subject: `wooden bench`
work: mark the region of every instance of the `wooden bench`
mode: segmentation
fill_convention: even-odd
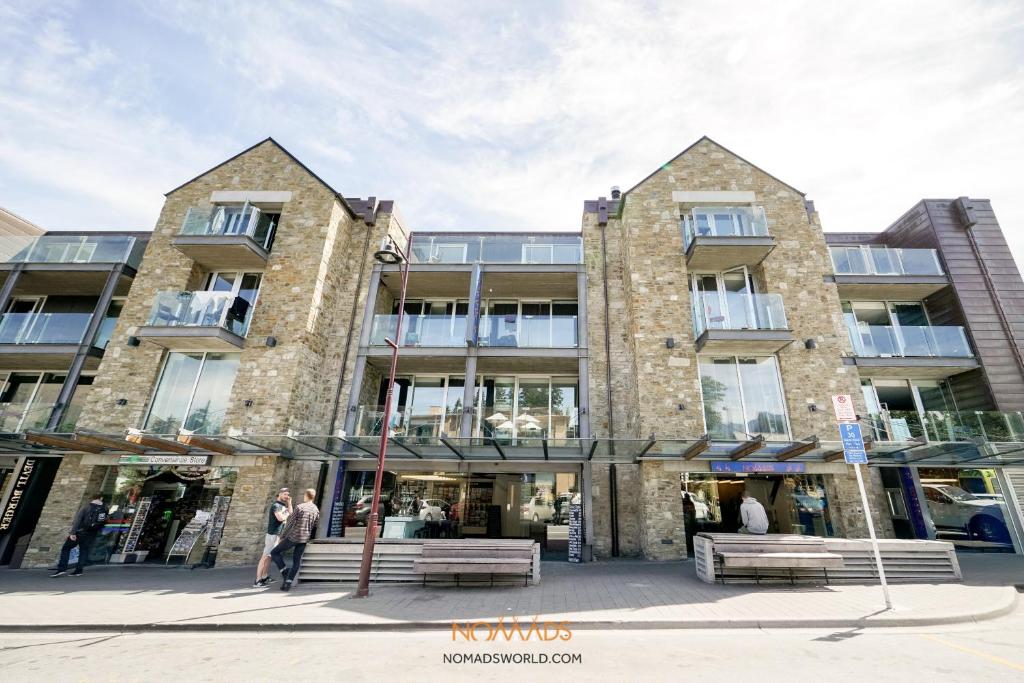
[[[724,585],[730,570],[753,570],[755,582],[759,584],[762,578],[762,570],[786,570],[791,585],[796,583],[796,570],[822,570],[825,582],[829,583],[828,570],[844,567],[843,556],[828,551],[823,538],[779,534],[763,535],[699,533],[694,539],[700,539],[700,549],[695,545],[695,552],[698,562],[711,560],[713,580],[718,578]],[[701,567],[698,563],[698,576]]]
[[[490,585],[494,586],[494,576],[505,574],[524,575],[524,586],[528,585],[530,576],[534,573],[535,544],[532,540],[520,541],[510,540],[490,542],[479,541],[469,542],[451,541],[427,542],[423,544],[422,557],[414,561],[414,572],[423,575],[423,584],[426,586],[428,575],[454,575],[458,586],[461,575],[490,575]]]

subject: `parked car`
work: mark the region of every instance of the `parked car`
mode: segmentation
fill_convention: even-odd
[[[554,504],[544,496],[535,496],[521,506],[522,518],[531,520],[534,522],[551,522],[554,518]]]
[[[445,519],[445,509],[450,507],[445,501],[437,499],[426,499],[421,502],[421,507],[419,513],[419,519],[426,521],[439,521]]]
[[[960,487],[944,484],[922,484],[929,511],[937,531],[949,530],[966,533],[970,538],[997,543],[1009,543],[1010,539],[1001,505],[1003,499],[982,498],[966,491]]]

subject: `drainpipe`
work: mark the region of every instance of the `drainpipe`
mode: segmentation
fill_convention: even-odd
[[[610,323],[609,318],[610,311],[608,277],[608,266],[606,232],[608,210],[606,198],[602,197],[598,201],[598,225],[601,231],[602,263],[602,276],[604,307],[604,339],[606,358],[606,385],[607,415],[610,439],[609,444],[610,452],[613,456],[615,452],[615,426],[611,390],[612,384],[611,361]],[[619,557],[619,539],[617,505],[617,470],[615,462],[609,465],[609,494],[611,514],[611,551],[612,557]]]

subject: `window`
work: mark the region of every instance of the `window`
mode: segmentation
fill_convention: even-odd
[[[207,280],[206,291],[223,293],[222,296],[211,298],[204,315],[211,325],[219,325],[240,336],[246,335],[251,317],[251,313],[256,303],[261,283],[262,273],[256,272],[212,272]]]
[[[578,438],[578,377],[565,377],[509,376],[505,377],[485,377],[477,389],[476,424],[473,432],[484,438],[494,438],[500,442],[513,444],[526,439],[538,439],[557,440]]]
[[[711,438],[732,441],[744,441],[761,434],[768,440],[787,440],[789,435],[784,398],[776,358],[770,356],[753,358],[721,357],[699,357],[699,362],[706,429]]]
[[[216,434],[220,432],[240,358],[240,353],[174,353],[169,353],[151,404],[150,412],[145,425],[145,430],[161,434],[173,434],[183,429],[203,434]]]
[[[0,396],[0,432],[14,433],[30,429],[41,429],[46,426],[66,376],[62,374],[34,372],[36,373],[9,373]]]

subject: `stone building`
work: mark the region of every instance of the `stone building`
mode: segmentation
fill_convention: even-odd
[[[687,557],[694,532],[738,530],[739,493],[745,489],[765,505],[774,532],[863,538],[867,532],[854,470],[844,462],[832,397],[848,396],[869,445],[868,498],[881,536],[960,539],[961,546],[1020,551],[1020,522],[1013,464],[1023,460],[1024,424],[1017,409],[1024,375],[1010,380],[996,368],[1020,361],[1015,293],[1024,289],[987,204],[977,200],[926,202],[882,233],[830,234],[803,193],[705,136],[628,191],[584,202],[580,231],[491,233],[409,231],[392,201],[346,199],[269,138],[169,192],[74,430],[10,434],[7,448],[46,448],[60,468],[24,556],[28,567],[51,563],[75,509],[98,489],[115,505],[112,523],[92,561],[256,562],[270,501],[279,487],[316,488],[324,517],[319,534],[359,541],[365,531],[380,439],[387,434],[388,462],[382,482],[386,533],[535,538],[547,560],[567,559],[574,511],[582,509],[582,559],[629,556],[668,561]],[[960,489],[990,500],[982,516],[963,513],[954,499]],[[375,260],[387,237],[404,252],[408,266]],[[386,391],[393,344],[400,350],[394,392]],[[975,240],[969,212],[987,233]],[[1002,258],[996,274],[977,264]],[[978,305],[979,283],[989,298]]]

